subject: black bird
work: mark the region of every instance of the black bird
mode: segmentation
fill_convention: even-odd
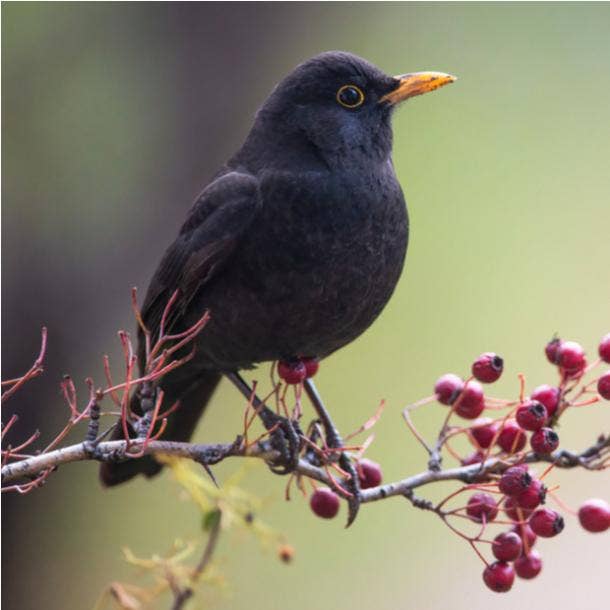
[[[196,199],[177,238],[165,253],[150,284],[142,312],[147,327],[157,333],[162,312],[174,291],[179,290],[179,314],[173,321],[175,330],[189,327],[208,309],[212,319],[198,337],[194,359],[161,380],[165,408],[180,399],[180,408],[171,415],[164,438],[187,442],[222,375],[232,376],[261,362],[300,357],[323,358],[355,339],[369,327],[388,302],[403,268],[408,238],[408,219],[404,198],[392,164],[392,113],[398,103],[456,80],[448,74],[426,72],[390,77],[363,59],[345,52],[325,52],[303,63],[279,83],[257,113],[251,130],[242,146]],[[101,479],[105,485],[116,485],[140,473],[151,477],[162,467],[150,457],[101,465]],[[142,412],[137,393],[132,400],[132,410]],[[144,356],[143,341],[140,335],[140,366]]]

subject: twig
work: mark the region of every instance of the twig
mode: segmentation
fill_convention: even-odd
[[[43,327],[41,331],[41,344],[39,353],[31,367],[23,376],[13,379],[7,380],[2,382],[2,386],[11,386],[6,390],[4,391],[0,399],[0,402],[4,403],[26,383],[33,378],[39,375],[43,372],[43,363],[47,348],[47,328]]]
[[[186,588],[186,589],[174,591],[174,600],[170,610],[181,610],[186,602],[193,596],[193,590],[190,588]]]
[[[219,518],[215,519],[209,533],[209,536],[201,558],[192,574],[191,579],[194,583],[199,578],[204,571],[211,560],[217,545],[221,529],[221,513],[219,513]]]
[[[252,457],[272,462],[278,459],[280,453],[271,449],[267,441],[246,447],[240,436],[233,443],[217,444],[195,444],[156,440],[149,442],[144,449],[144,439],[131,439],[131,448],[136,451],[143,451],[143,455],[169,455],[191,459],[201,464],[213,465],[229,457]],[[482,463],[436,471],[430,470],[397,481],[361,491],[361,502],[366,503],[381,500],[393,496],[412,497],[412,490],[434,482],[457,480],[466,483],[483,482],[489,479],[491,474],[501,473],[512,464],[498,458],[491,458]],[[20,479],[35,477],[43,472],[49,472],[59,466],[73,462],[94,459],[83,443],[58,449],[3,466],[1,472],[3,485]],[[529,463],[549,462],[560,468],[582,467],[588,469],[597,469],[610,452],[610,435],[603,435],[591,446],[580,452],[561,449],[549,455],[526,454],[525,461]],[[296,470],[300,474],[329,485],[331,481],[327,472],[304,459],[300,459]],[[123,440],[100,442],[97,448],[97,456],[107,456],[109,460],[113,456],[130,457],[125,454],[127,443]]]

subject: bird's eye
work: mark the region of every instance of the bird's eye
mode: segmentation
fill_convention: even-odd
[[[353,109],[362,105],[365,98],[364,94],[360,88],[355,85],[344,85],[337,91],[336,98],[339,104],[347,108]]]

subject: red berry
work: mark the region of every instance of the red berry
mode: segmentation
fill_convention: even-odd
[[[568,370],[561,367],[560,371],[564,379],[577,379],[583,375],[588,364],[586,358],[585,358],[582,365],[581,369]]]
[[[488,588],[496,592],[506,592],[510,590],[514,582],[515,574],[513,567],[509,564],[501,561],[498,561],[486,567],[483,573],[483,579]]]
[[[518,409],[516,413],[516,420],[520,427],[526,430],[533,431],[539,429],[546,423],[548,416],[546,408],[542,403],[535,401],[525,401]]]
[[[496,501],[490,494],[479,492],[477,492],[470,497],[467,503],[466,511],[472,520],[480,523],[484,521],[487,523],[494,520],[498,513],[498,507]]]
[[[456,413],[461,417],[468,419],[476,419],[483,411],[485,407],[484,396],[481,385],[475,381],[469,381],[465,386],[457,400],[454,408]]]
[[[578,515],[581,526],[587,531],[596,533],[606,531],[610,526],[610,506],[604,500],[598,499],[590,499],[579,508]]]
[[[598,380],[597,387],[598,392],[602,398],[607,399],[605,400],[610,400],[610,370],[601,376]]]
[[[537,401],[543,404],[546,408],[548,417],[552,417],[557,410],[559,403],[560,392],[558,388],[544,384],[538,387],[531,393],[531,400]]]
[[[508,453],[514,453],[523,449],[526,443],[526,436],[522,429],[513,421],[507,421],[504,425],[496,441],[499,447],[504,451]]]
[[[358,462],[357,470],[361,489],[365,489],[375,487],[381,484],[382,480],[382,471],[379,464],[368,459],[363,459]]]
[[[461,392],[464,386],[463,380],[456,375],[450,373],[442,376],[437,380],[434,387],[434,391],[439,402],[445,405],[452,405]]]
[[[318,372],[319,366],[319,360],[315,358],[304,358],[301,360],[304,365],[306,370],[306,378],[310,378],[314,376]]]
[[[500,377],[503,371],[503,359],[495,353],[488,352],[480,355],[474,362],[472,366],[472,375],[479,381],[485,383],[493,383]]]
[[[558,350],[562,343],[562,341],[559,337],[555,336],[546,344],[545,349],[545,353],[549,362],[552,364],[558,364]]]
[[[602,339],[599,345],[598,351],[601,359],[606,363],[610,363],[610,333],[607,333]]]
[[[516,533],[521,537],[523,544],[523,549],[531,549],[534,545],[537,539],[537,535],[533,531],[528,523],[524,523],[513,526],[512,531]]]
[[[300,360],[288,362],[284,361],[278,361],[278,373],[281,379],[285,381],[288,384],[293,385],[301,383],[307,376],[307,372],[305,364]]]
[[[514,561],[514,568],[516,573],[520,578],[527,579],[531,579],[537,576],[540,572],[542,568],[542,561],[540,555],[536,551],[532,551],[527,555],[523,555]]]
[[[533,510],[521,507],[517,504],[516,499],[512,497],[508,497],[504,504],[504,509],[506,514],[511,520],[519,523],[524,520],[528,519]]]
[[[553,452],[559,445],[559,436],[555,431],[547,427],[543,427],[532,434],[530,440],[530,444],[534,452],[540,454],[548,454]]]
[[[523,491],[515,497],[516,502],[520,507],[528,509],[533,509],[545,502],[546,494],[546,488],[542,482],[538,480],[533,480],[528,488]]]
[[[322,518],[329,519],[334,518],[339,511],[340,503],[339,497],[331,490],[327,488],[318,488],[313,493],[310,500],[310,506],[314,514]]]
[[[485,459],[485,455],[482,451],[478,450],[467,456],[461,459],[461,464],[465,466],[470,465],[476,464],[480,464]]]
[[[489,422],[472,427],[469,431],[472,438],[478,447],[485,449],[489,448],[491,445],[498,429],[496,422]]]
[[[529,488],[532,483],[532,479],[525,465],[517,465],[509,468],[503,473],[499,482],[499,488],[501,492],[509,496],[516,496]]]
[[[586,365],[585,352],[581,345],[572,341],[565,341],[559,346],[557,353],[557,363],[565,372],[572,374],[578,373],[584,369]]]
[[[546,538],[553,537],[561,532],[564,528],[564,522],[563,517],[553,510],[545,507],[536,510],[529,519],[529,524],[533,531],[538,535]]]
[[[496,536],[492,544],[492,551],[496,559],[503,561],[513,561],[521,555],[522,549],[522,542],[521,537],[514,532],[503,532]]]

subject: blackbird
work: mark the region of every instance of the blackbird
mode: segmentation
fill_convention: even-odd
[[[429,71],[390,77],[366,60],[345,52],[325,52],[300,64],[275,87],[256,115],[245,142],[196,199],[175,241],[168,247],[151,282],[142,309],[143,321],[156,334],[167,301],[178,290],[171,332],[190,327],[209,309],[212,319],[197,338],[194,359],[164,377],[159,384],[164,393],[164,409],[180,400],[180,407],[170,416],[163,438],[187,442],[223,374],[240,384],[238,371],[266,361],[304,357],[323,358],[357,338],[370,326],[389,300],[402,271],[408,240],[408,218],[404,198],[392,164],[392,114],[398,103],[455,81],[451,75]],[[151,477],[162,468],[151,457],[101,465],[101,480],[106,486],[116,485],[140,473]],[[142,413],[141,397],[135,393],[130,406],[135,413]],[[139,335],[139,361],[143,367],[144,339]],[[123,437],[119,425],[114,438]],[[266,426],[274,424],[269,413]]]

